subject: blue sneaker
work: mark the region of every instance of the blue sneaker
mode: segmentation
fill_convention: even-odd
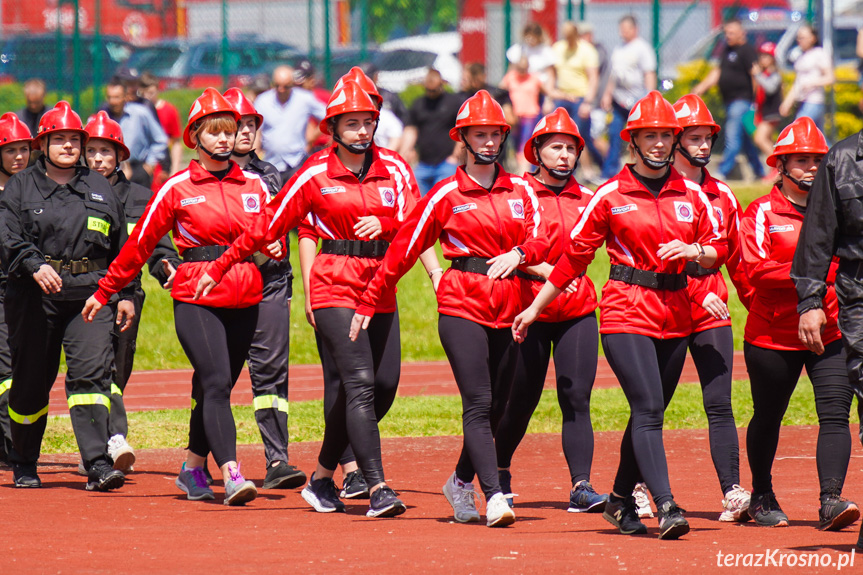
[[[582,481],[575,489],[571,491],[568,512],[573,513],[602,513],[608,498],[607,494],[598,494],[588,481]]]

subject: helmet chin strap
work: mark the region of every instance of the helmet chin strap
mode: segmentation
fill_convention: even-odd
[[[568,180],[577,168],[579,158],[581,153],[577,156],[576,161],[572,168],[567,170],[552,169],[548,167],[543,163],[537,147],[534,142],[534,149],[538,164],[542,168],[543,168],[554,178],[560,180]]]
[[[214,160],[218,162],[224,162],[230,160],[233,150],[228,151],[223,153],[216,153],[212,152],[205,147],[199,140],[198,143],[198,148],[204,152],[210,157]]]
[[[360,155],[365,153],[370,150],[373,142],[373,137],[367,142],[360,144],[359,143],[349,144],[345,143],[334,131],[332,138],[335,142],[343,147],[352,154]]]
[[[45,153],[44,156],[47,163],[55,167],[55,168],[63,170],[68,169],[74,169],[77,165],[77,160],[75,165],[71,166],[61,166],[56,163],[50,159],[50,155],[47,153]]]
[[[800,180],[792,177],[788,171],[783,168],[783,171],[780,173],[784,176],[794,184],[797,186],[800,191],[808,193],[811,190],[814,180]]]
[[[668,157],[664,160],[659,161],[648,158],[642,152],[637,144],[633,140],[632,144],[636,152],[648,168],[655,170],[660,170],[669,166],[677,146],[677,142],[673,144]]]
[[[234,150],[230,153],[234,156],[241,157],[246,157],[250,155],[256,151],[254,149],[250,149],[249,151],[241,153]]]
[[[474,151],[467,141],[463,132],[461,132],[462,140],[466,148],[473,156],[477,165],[488,165],[496,163],[498,159],[502,155],[504,145],[510,132],[506,132],[503,137],[496,153],[492,154],[484,154]]]
[[[677,149],[688,161],[693,167],[704,168],[710,163],[713,147],[718,137],[716,133],[710,138],[712,139],[711,150],[705,157],[699,157],[691,155],[685,148],[684,146],[680,145],[680,139],[679,137],[676,143]]]

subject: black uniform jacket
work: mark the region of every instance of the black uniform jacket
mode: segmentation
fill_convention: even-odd
[[[276,196],[281,189],[282,185],[280,173],[272,164],[260,159],[253,150],[250,154],[250,162],[242,169],[259,175],[267,186],[271,199]],[[260,271],[265,282],[268,283],[278,278],[284,278],[289,282],[293,277],[289,254],[290,244],[286,237],[285,244],[286,255],[282,261],[270,260],[259,266]]]

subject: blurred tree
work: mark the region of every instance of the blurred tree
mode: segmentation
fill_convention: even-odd
[[[459,8],[459,0],[365,0],[369,10],[367,26],[370,42],[379,43],[387,41],[396,33],[400,35],[410,35],[453,30],[457,28]],[[350,0],[351,10],[360,10],[361,0]]]

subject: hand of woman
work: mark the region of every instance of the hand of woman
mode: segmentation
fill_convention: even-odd
[[[504,278],[513,273],[520,263],[521,259],[520,255],[516,251],[512,250],[506,253],[496,256],[485,262],[491,266],[486,274],[492,279]]]
[[[274,259],[279,260],[283,257],[284,253],[282,242],[278,240],[266,246],[267,255]]]
[[[165,290],[171,290],[176,272],[176,268],[166,259],[162,259],[161,262],[163,266],[164,271],[168,277],[166,282],[162,286]]]
[[[719,296],[712,292],[710,292],[704,299],[701,305],[713,318],[721,320],[729,319],[730,315],[727,306]]]
[[[433,272],[430,277],[433,287],[434,292],[437,293],[440,282],[443,275],[443,269],[438,269]]]
[[[826,326],[826,315],[822,308],[815,308],[807,311],[800,316],[798,331],[799,338],[809,350],[819,355],[823,354],[824,346],[820,335]]]
[[[95,317],[98,312],[103,306],[94,296],[90,296],[86,301],[81,313],[83,320],[87,323],[91,323]]]
[[[218,284],[213,278],[206,273],[204,273],[197,285],[193,300],[198,300],[202,297],[206,297]]]
[[[374,216],[365,216],[359,218],[357,224],[354,225],[354,230],[358,238],[364,238],[368,236],[368,239],[372,240],[382,233],[382,225],[378,217]]]
[[[316,325],[314,315],[309,298],[307,297],[305,300],[305,315],[308,323],[316,330]]]
[[[37,271],[33,274],[33,278],[43,291],[44,293],[48,294],[59,293],[62,288],[62,279],[50,265],[46,264],[42,264]]]
[[[366,330],[370,322],[371,318],[370,316],[366,316],[358,313],[355,313],[352,319],[349,334],[350,341],[356,341],[359,334],[360,329]]]
[[[528,327],[535,321],[539,315],[538,311],[534,309],[534,306],[531,306],[516,316],[514,320],[511,328],[514,340],[519,343],[523,342],[527,334]]]
[[[123,332],[127,330],[132,324],[135,317],[135,309],[133,301],[129,300],[122,300],[118,302],[116,324],[121,326],[120,331]]]
[[[655,254],[663,260],[677,260],[679,259],[694,260],[699,256],[700,251],[696,245],[692,244],[687,244],[677,239],[667,243],[659,244],[660,248]]]

